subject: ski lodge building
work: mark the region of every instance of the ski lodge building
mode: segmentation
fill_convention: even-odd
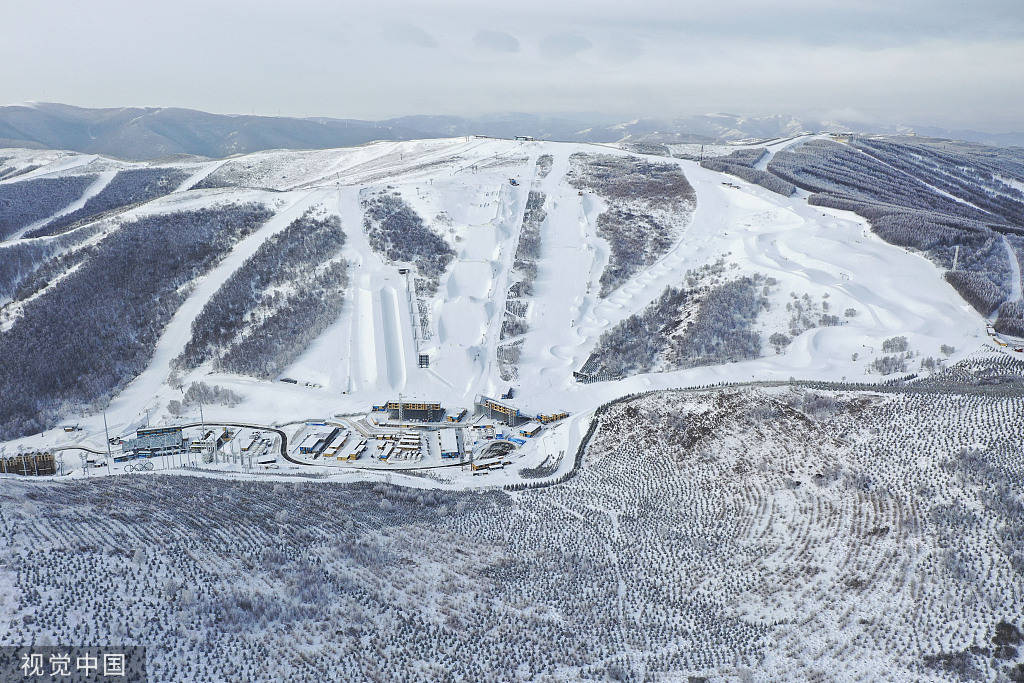
[[[181,426],[137,429],[136,438],[125,440],[122,445],[123,457],[156,457],[186,453],[189,449],[189,441],[183,437]]]

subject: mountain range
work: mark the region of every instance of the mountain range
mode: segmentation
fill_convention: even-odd
[[[720,113],[670,118],[640,118],[622,122],[603,114],[546,115],[514,113],[470,117],[417,115],[375,121],[318,117],[306,118],[216,114],[186,108],[158,107],[85,108],[55,103],[32,103],[0,107],[0,147],[68,150],[131,160],[148,160],[183,155],[217,158],[270,149],[325,149],[352,146],[379,140],[410,140],[479,134],[497,137],[530,136],[540,139],[576,142],[679,142],[706,143],[783,137],[806,131],[854,131],[860,133],[915,134],[997,145],[1024,145],[1024,133],[993,134],[976,131],[812,119],[778,114],[750,116]]]

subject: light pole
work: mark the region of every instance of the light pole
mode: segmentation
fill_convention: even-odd
[[[107,450],[108,459],[107,460],[107,465],[108,475],[111,474],[111,468],[110,463],[112,458],[110,446],[110,441],[106,415],[104,410],[103,416],[105,435]]]
[[[205,439],[206,437],[205,421],[202,402],[200,400],[199,406],[201,421],[201,438]],[[216,448],[211,454],[214,464],[217,464],[217,459]]]

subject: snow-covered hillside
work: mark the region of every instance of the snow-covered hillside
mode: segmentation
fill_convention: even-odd
[[[339,486],[293,477],[271,482],[172,476],[105,477],[71,483],[6,480],[0,491],[0,583],[0,643],[121,642],[148,646],[150,673],[155,680],[444,680],[877,680],[908,681],[1021,680],[1024,595],[1024,512],[1019,497],[1024,474],[1018,427],[1024,418],[1019,365],[1002,358],[918,389],[895,391],[812,391],[793,388],[657,392],[603,408],[576,477],[551,488],[509,491],[424,491],[384,484]],[[1019,384],[1000,388],[993,378],[1013,372]]]
[[[1024,241],[1012,211],[1023,198],[1012,158],[982,185],[967,185],[971,170],[943,180],[943,161],[900,164],[888,146],[858,142],[884,158],[852,168],[834,160],[868,158],[846,142],[799,136],[742,146],[704,161],[602,145],[474,138],[378,143],[356,148],[139,164],[65,153],[3,152],[13,172],[0,184],[0,447],[0,644],[92,641],[146,645],[152,677],[201,679],[738,680],[1021,680],[1024,543],[1020,428],[1024,407],[1024,343],[1007,335],[1024,322],[1020,280]],[[393,402],[419,410],[436,401],[449,411],[417,422]],[[529,415],[527,424],[503,425],[495,406]],[[145,451],[145,440],[170,439],[170,452]],[[124,444],[143,426],[172,427]]]
[[[8,165],[39,167],[0,182],[0,195],[29,191],[31,181],[94,175],[74,200],[13,230],[0,247],[0,259],[21,266],[0,269],[4,324],[8,330],[57,297],[52,283],[92,262],[130,221],[237,205],[260,205],[273,216],[239,235],[206,266],[172,281],[176,303],[164,318],[154,318],[156,340],[139,371],[128,368],[64,406],[60,395],[45,396],[49,427],[61,416],[84,426],[79,439],[102,445],[102,416],[85,403],[108,404],[107,417],[111,433],[122,434],[142,423],[172,419],[167,404],[180,396],[180,387],[199,381],[218,385],[243,397],[235,406],[207,406],[205,418],[274,424],[367,411],[368,406],[401,396],[470,408],[477,394],[498,396],[514,388],[516,406],[529,413],[571,412],[564,435],[583,433],[591,411],[611,399],[644,390],[740,381],[790,379],[877,382],[946,365],[986,345],[986,320],[962,300],[932,261],[874,236],[865,220],[850,212],[808,205],[805,192],[784,196],[681,158],[636,155],[613,146],[472,138],[382,143],[340,150],[262,152],[215,162],[186,160],[159,165],[174,172],[175,184],[159,195],[130,196],[49,236],[47,223],[88,205],[117,174],[146,166],[81,155],[5,150]],[[284,371],[270,380],[231,374],[212,361],[183,369],[174,360],[192,340],[196,319],[225,283],[247,277],[256,250],[307,211],[339,218],[346,238],[340,256],[347,264],[347,286],[321,295],[340,299],[339,313],[298,349]],[[649,308],[669,287],[691,289],[689,301],[664,321],[666,342],[700,334],[727,350],[736,331],[728,324],[704,328],[716,287],[744,277],[756,278],[760,308],[744,330],[758,344],[741,359],[705,356],[698,362],[666,362],[664,353],[650,369],[608,381],[582,382],[575,377],[612,329]],[[651,203],[650,176],[636,168],[676,168],[695,198],[679,211]],[[298,277],[260,290],[266,299],[247,314],[253,325],[282,307],[273,297],[311,296]],[[613,191],[580,180],[573,167],[601,160],[603,170],[633,158],[649,165],[627,164]],[[522,265],[515,262],[530,197],[533,201],[528,237],[538,254],[530,259],[531,287],[522,289]],[[601,278],[630,245],[661,244],[651,237],[667,240],[614,278]],[[14,449],[66,442],[63,432],[51,431],[9,444]],[[762,170],[777,151],[796,148],[814,135],[772,142],[757,166]],[[714,281],[693,280],[694,272],[717,263]],[[608,231],[610,211],[617,211],[625,228]],[[127,327],[128,320],[106,320],[111,331]],[[21,237],[30,230],[43,229],[39,237]]]

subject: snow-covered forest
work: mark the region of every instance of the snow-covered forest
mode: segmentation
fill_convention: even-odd
[[[611,251],[609,263],[600,279],[600,295],[604,296],[665,254],[686,225],[697,197],[683,173],[675,165],[651,162],[637,157],[613,157],[605,155],[576,154],[571,158],[572,168],[568,181],[574,187],[594,192],[608,205],[598,218],[597,234],[608,242]]]
[[[687,274],[687,283],[680,287],[667,287],[657,299],[641,312],[629,317],[602,335],[595,349],[581,371],[596,379],[617,379],[634,374],[739,361],[760,356],[762,351],[762,336],[751,328],[759,314],[770,306],[762,290],[770,286],[763,275],[757,274],[733,279],[721,278],[723,267],[719,266]]]
[[[0,239],[5,239],[36,222],[43,220],[72,203],[95,180],[95,176],[83,175],[72,175],[50,178],[43,178],[6,183],[0,186]]]
[[[93,640],[149,645],[151,675],[166,680],[186,671],[193,678],[445,678],[516,680],[524,676],[582,680],[828,678],[835,671],[871,679],[1010,680],[1024,670],[1020,649],[1024,595],[1024,509],[1020,500],[1024,463],[1017,427],[1024,418],[1019,363],[988,359],[960,365],[918,386],[878,391],[783,389],[657,392],[618,401],[600,410],[573,477],[555,487],[481,493],[420,491],[381,484],[331,485],[299,477],[274,483],[141,475],[64,484],[8,481],[0,493],[0,535],[8,551],[0,575],[11,589],[0,596],[0,642],[42,643]]]
[[[241,683],[790,683],[1024,683],[1024,0],[873,2],[369,2],[63,3],[7,1],[0,18],[0,330],[0,679]]]
[[[181,169],[173,168],[147,168],[126,170],[118,172],[103,189],[86,201],[82,208],[75,210],[49,221],[40,227],[27,233],[28,238],[56,234],[64,231],[78,223],[92,219],[105,212],[121,209],[130,205],[149,201],[155,198],[169,193],[188,177],[189,173]]]
[[[80,411],[103,402],[144,369],[162,330],[184,298],[182,288],[211,267],[239,239],[253,231],[271,215],[263,206],[229,204],[218,208],[156,215],[123,223],[98,242],[80,248],[74,266],[25,301],[19,302],[0,338],[0,356],[11,360],[0,365],[0,392],[6,397],[0,405],[0,436],[8,438],[43,429],[71,411]]]
[[[1024,160],[1013,151],[945,141],[888,140],[859,137],[846,144],[816,139],[776,154],[766,166],[770,172],[812,193],[809,200],[812,204],[855,211],[869,220],[875,232],[891,243],[920,250],[939,265],[950,270],[946,278],[971,305],[987,316],[1014,292],[1014,273],[1019,271],[1008,260],[1009,254],[1002,241],[1009,238],[1017,245],[1024,237],[1024,196],[1011,180],[1024,172]]]
[[[338,216],[317,217],[315,209],[311,209],[280,232],[267,239],[251,257],[242,264],[207,302],[191,325],[191,337],[175,363],[180,369],[190,370],[211,359],[215,368],[263,378],[273,378],[300,354],[303,349],[337,318],[343,305],[347,283],[347,264],[339,257],[346,238]]]

